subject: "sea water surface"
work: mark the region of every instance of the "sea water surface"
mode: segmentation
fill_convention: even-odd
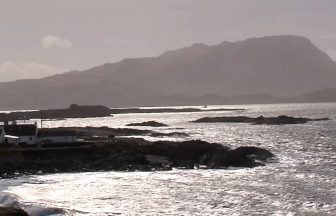
[[[211,142],[219,142],[232,147],[251,145],[265,148],[271,151],[277,156],[277,160],[263,167],[220,170],[178,170],[155,172],[105,172],[83,173],[66,173],[47,175],[23,176],[16,179],[0,179],[1,202],[12,203],[14,198],[24,208],[33,215],[95,215],[99,216],[116,215],[336,215],[336,103],[327,104],[296,104],[217,106],[209,106],[208,109],[217,108],[244,108],[246,111],[213,111],[198,113],[123,114],[102,118],[74,119],[42,122],[45,127],[73,126],[97,126],[124,127],[129,123],[153,120],[168,124],[169,127],[153,129],[162,132],[184,132],[190,134],[190,137],[142,137],[149,140],[166,139],[178,140],[199,139]],[[300,125],[253,125],[241,123],[232,124],[228,123],[191,123],[191,121],[202,117],[244,115],[253,117],[287,115],[298,117],[320,118],[329,117],[330,121],[312,122]],[[152,129],[147,127],[135,127],[141,129]]]

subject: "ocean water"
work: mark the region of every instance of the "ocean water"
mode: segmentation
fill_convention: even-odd
[[[209,106],[208,109],[217,108],[244,108],[246,111],[225,111],[194,113],[127,114],[120,114],[112,117],[80,119],[71,119],[56,121],[47,121],[43,122],[44,127],[72,126],[97,126],[124,127],[129,123],[153,120],[165,123],[170,127],[153,129],[162,132],[184,132],[190,134],[190,137],[142,137],[149,140],[166,139],[176,140],[197,139],[213,142],[219,142],[234,148],[239,146],[250,145],[266,148],[274,153],[277,157],[276,162],[268,163],[265,167],[219,170],[177,170],[158,172],[106,172],[84,173],[69,173],[46,175],[24,176],[14,179],[0,179],[0,189],[1,193],[0,202],[6,205],[18,205],[24,208],[33,215],[95,215],[99,216],[116,215],[336,215],[336,103],[327,104],[298,104],[219,106]],[[279,126],[219,123],[191,123],[190,121],[203,117],[216,116],[242,115],[251,116],[277,116],[282,114],[298,117],[323,118],[328,116],[331,120],[298,125],[283,125]],[[145,127],[134,127],[141,129],[152,129]]]

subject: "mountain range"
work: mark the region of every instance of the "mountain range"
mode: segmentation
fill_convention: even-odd
[[[293,102],[323,102],[336,101],[336,67],[336,63],[325,53],[316,47],[309,39],[299,36],[284,35],[286,36],[270,36],[259,38],[253,38],[236,42],[223,42],[217,45],[194,44],[188,47],[166,52],[156,57],[125,59],[119,62],[106,64],[83,71],[73,71],[40,79],[20,80],[12,82],[0,83],[0,109],[41,109],[66,107],[72,103],[91,105],[99,104],[111,107],[180,105],[262,103]]]

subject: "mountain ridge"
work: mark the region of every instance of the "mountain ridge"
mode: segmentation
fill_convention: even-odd
[[[12,108],[27,109],[64,107],[74,103],[91,105],[100,104],[112,107],[145,106],[150,103],[152,105],[162,105],[155,102],[162,98],[180,94],[196,98],[193,104],[197,102],[197,96],[210,94],[225,98],[235,95],[257,94],[264,92],[273,95],[292,96],[327,88],[336,87],[336,64],[328,55],[317,48],[309,39],[299,36],[286,36],[268,36],[260,38],[252,38],[236,42],[223,42],[217,45],[196,44],[179,49],[165,52],[156,57],[132,58],[113,63],[108,63],[82,71],[72,71],[62,74],[34,80],[20,80],[12,82],[0,83],[0,108],[5,109]],[[176,105],[172,98],[171,102]],[[200,105],[204,101],[200,100]]]

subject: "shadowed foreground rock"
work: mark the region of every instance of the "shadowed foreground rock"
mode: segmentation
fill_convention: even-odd
[[[36,174],[66,172],[103,171],[115,170],[124,171],[132,171],[139,170],[143,171],[162,170],[169,170],[174,167],[179,168],[190,169],[201,166],[205,168],[225,168],[230,166],[237,167],[253,167],[262,165],[270,158],[275,156],[267,150],[255,147],[241,147],[232,150],[229,148],[220,144],[207,142],[199,140],[195,140],[180,142],[160,141],[154,142],[150,142],[143,139],[127,138],[115,139],[109,143],[92,143],[70,149],[59,146],[55,148],[46,147],[9,149],[0,151],[0,168],[2,177],[11,177],[22,174]]]
[[[249,123],[257,125],[264,124],[269,125],[273,125],[294,124],[304,124],[313,121],[320,121],[331,120],[328,118],[311,119],[309,118],[297,118],[284,115],[280,115],[282,116],[274,117],[264,117],[262,116],[255,118],[243,116],[239,116],[219,117],[205,117],[194,121],[192,122],[201,123]]]
[[[28,216],[30,215],[21,209],[19,209],[4,207],[0,207],[0,216]]]

